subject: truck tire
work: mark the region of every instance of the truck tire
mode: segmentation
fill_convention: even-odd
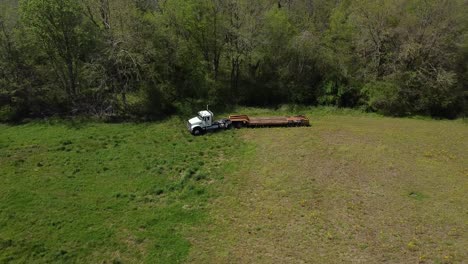
[[[230,130],[232,128],[232,124],[227,124],[225,128],[226,130]]]
[[[199,127],[194,128],[192,131],[192,133],[194,136],[198,136],[203,134],[203,130]]]

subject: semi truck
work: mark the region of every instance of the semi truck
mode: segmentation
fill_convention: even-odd
[[[309,126],[310,124],[309,119],[305,116],[301,115],[295,116],[273,117],[250,117],[247,115],[231,115],[227,118],[214,121],[214,114],[209,110],[204,110],[197,113],[199,114],[187,121],[187,127],[190,133],[196,136],[201,135],[209,131],[214,131],[224,129],[230,129],[233,127],[237,128],[248,127],[261,127],[284,126]]]

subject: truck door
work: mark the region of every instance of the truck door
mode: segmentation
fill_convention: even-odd
[[[212,117],[210,116],[206,116],[205,119],[205,123],[207,127],[208,125],[208,127],[212,125],[212,119],[211,121]]]
[[[200,118],[202,119],[202,124],[203,128],[207,129],[210,125],[209,118],[208,116],[204,116]]]

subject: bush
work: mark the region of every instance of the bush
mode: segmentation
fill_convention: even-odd
[[[324,83],[319,91],[319,95],[317,100],[320,105],[330,106],[347,107],[354,107],[358,105],[360,96],[360,92],[353,86],[335,81],[328,81]]]
[[[130,114],[150,120],[155,120],[171,114],[175,112],[175,107],[169,100],[168,96],[162,92],[160,87],[156,86],[149,85],[142,88],[141,92],[135,95],[136,101],[131,103],[129,107]]]
[[[386,115],[403,115],[408,113],[408,110],[404,100],[399,96],[399,87],[395,83],[388,81],[375,81],[366,84],[362,90],[363,94],[368,98],[366,102],[369,109]]]

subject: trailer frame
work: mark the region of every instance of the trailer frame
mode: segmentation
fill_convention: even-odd
[[[262,127],[285,126],[310,126],[310,121],[306,116],[302,115],[295,116],[273,117],[250,117],[247,115],[230,115],[228,119],[231,121],[233,126],[237,128],[246,127]]]

